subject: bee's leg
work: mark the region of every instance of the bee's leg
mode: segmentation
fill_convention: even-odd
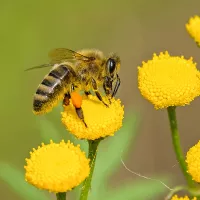
[[[114,90],[112,94],[112,96],[113,98],[116,94],[119,88],[121,82],[119,77],[117,73],[117,80],[115,85]]]
[[[106,96],[110,97],[108,98],[110,103],[111,103],[110,96],[111,98],[112,86],[112,82],[111,78],[106,76],[104,80],[103,87],[103,88],[105,92]]]
[[[84,91],[84,92],[86,96],[91,95],[91,92],[89,91]]]
[[[73,92],[75,87],[74,84],[72,84],[70,90],[70,92],[67,92],[64,97],[63,102],[63,103],[65,106],[69,105],[70,102],[69,101],[71,97],[70,93]]]
[[[78,116],[82,121],[86,127],[87,129],[87,124],[85,123],[84,118],[83,111],[81,107],[80,108],[76,108],[75,106],[76,112]]]
[[[69,92],[65,94],[63,101],[63,105],[68,106],[70,101],[69,101],[71,97],[69,93]]]
[[[82,119],[82,121],[87,128],[87,125],[84,120],[84,118],[83,111],[81,107],[77,107],[74,105],[77,115],[78,116],[81,121]],[[74,84],[72,84],[71,87],[71,92],[73,92],[75,88]]]
[[[92,82],[92,86],[97,97],[107,108],[108,106],[103,100],[101,95],[98,91],[97,85],[96,81],[92,78],[91,80]]]
[[[78,117],[82,120],[85,126],[87,127],[87,125],[84,120],[84,118],[83,111],[81,107],[79,108],[75,107],[76,112]],[[69,93],[66,93],[63,100],[63,104],[66,106],[69,105],[69,99],[71,98]]]
[[[87,97],[90,95],[91,95],[90,88],[91,87],[88,87],[90,80],[87,80],[85,84],[86,86],[85,91],[84,92]]]
[[[75,88],[74,84],[71,84],[70,92],[72,93],[75,89]]]

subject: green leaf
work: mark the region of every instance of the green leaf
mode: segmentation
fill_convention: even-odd
[[[0,178],[8,184],[22,199],[27,200],[49,200],[49,199],[46,194],[42,191],[30,185],[26,182],[24,177],[24,173],[23,173],[6,163],[1,162],[0,165]]]
[[[111,190],[107,193],[105,195],[102,199],[107,200],[124,200],[122,199],[129,200],[137,199],[142,200],[150,200],[154,199],[163,192],[166,191],[166,187],[162,184],[157,181],[153,180],[144,180],[142,181],[136,181],[124,184],[122,184],[117,188]],[[163,180],[163,177],[159,177],[158,180]],[[165,180],[166,183],[166,178],[164,178]]]

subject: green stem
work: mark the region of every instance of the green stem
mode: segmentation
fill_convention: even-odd
[[[194,183],[191,176],[187,173],[187,166],[185,160],[185,156],[184,158],[182,150],[181,148],[179,135],[177,122],[176,115],[176,107],[169,107],[167,108],[168,112],[168,116],[170,124],[171,129],[171,133],[173,145],[177,160],[178,160],[180,167],[189,187],[192,188],[194,187]]]
[[[60,193],[62,192],[56,194],[57,200],[66,200],[66,192],[64,192]]]
[[[184,191],[182,190],[188,191],[188,188],[184,186],[175,186],[177,187],[173,188],[174,189],[170,191],[170,192],[165,199],[166,200],[170,200],[174,194],[180,191]]]
[[[97,149],[99,144],[101,140],[102,139],[97,139],[99,140],[88,140],[89,146],[88,158],[90,159],[90,173],[88,179],[87,177],[83,183],[83,186],[81,190],[80,200],[86,200],[88,199],[88,195],[91,188],[91,183],[94,169],[95,165],[96,158],[97,154]]]

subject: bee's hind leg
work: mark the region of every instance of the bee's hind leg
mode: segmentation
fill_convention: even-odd
[[[78,114],[79,119],[81,119],[87,129],[87,125],[84,120],[84,117],[82,108],[81,107],[79,108],[75,108],[76,110],[77,116]]]
[[[101,95],[98,91],[97,85],[96,81],[92,78],[92,86],[97,97],[107,108],[108,106],[103,100]]]
[[[86,127],[87,127],[87,125],[84,120],[84,117],[82,108],[80,106],[79,108],[74,106],[78,117],[79,117]],[[63,105],[68,106],[69,105],[71,96],[69,92],[65,94],[63,101]]]

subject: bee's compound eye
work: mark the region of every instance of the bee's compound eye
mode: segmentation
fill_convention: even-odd
[[[109,58],[107,62],[107,66],[108,70],[110,73],[111,75],[113,73],[116,67],[116,63],[114,59],[110,58]]]

